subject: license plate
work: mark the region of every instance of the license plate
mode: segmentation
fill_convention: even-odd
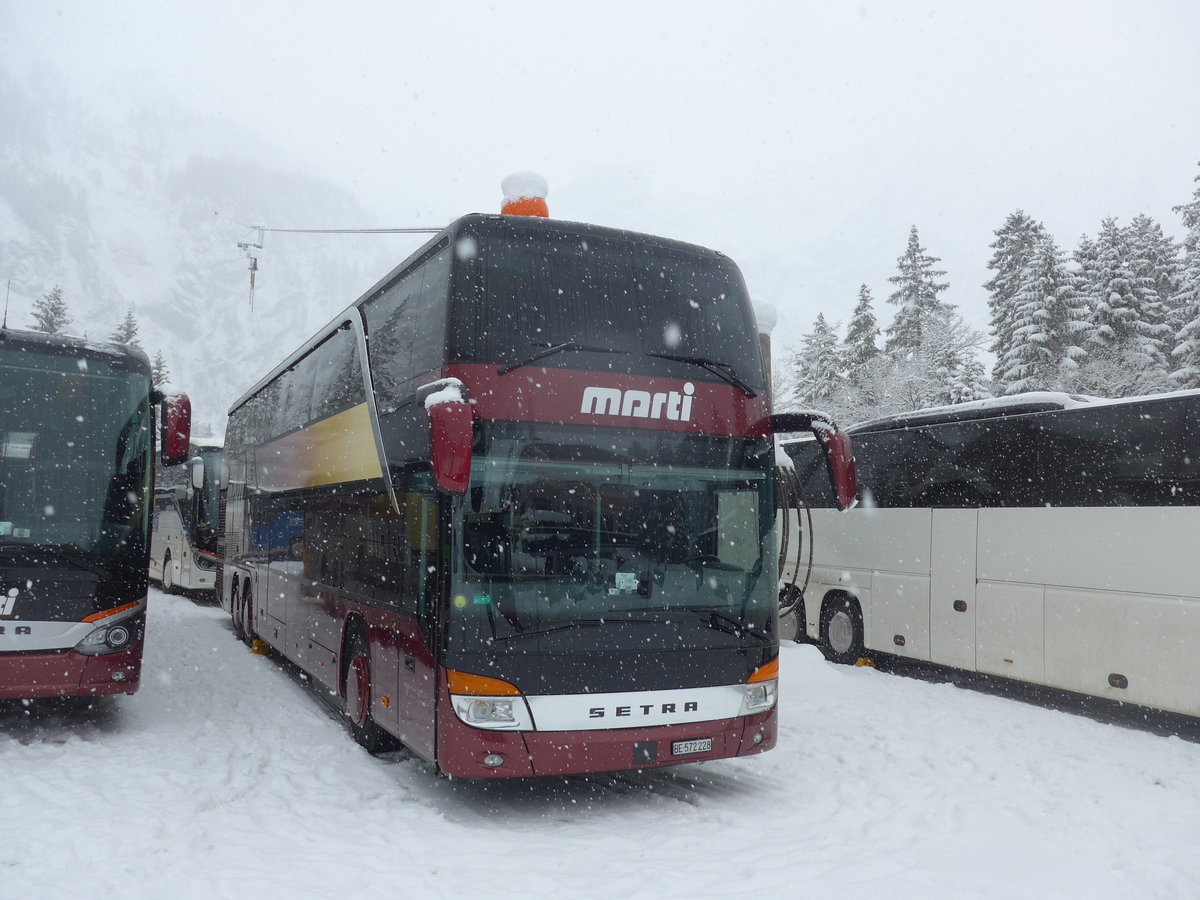
[[[712,749],[712,738],[706,738],[697,740],[677,741],[672,743],[672,756],[687,755],[710,752]]]

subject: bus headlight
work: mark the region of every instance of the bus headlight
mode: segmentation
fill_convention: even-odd
[[[775,705],[777,697],[777,681],[769,681],[746,685],[742,708],[742,714],[750,714],[768,710]]]
[[[502,726],[515,723],[515,718],[513,712],[513,701],[509,699],[473,699],[466,704],[464,720],[471,724],[493,724]]]
[[[452,695],[451,700],[454,711],[460,720],[473,727],[485,729],[525,731],[533,730],[532,719],[525,701],[523,697],[484,697],[464,695]]]
[[[96,628],[82,639],[73,649],[80,654],[91,656],[119,652],[127,649],[135,642],[139,628],[135,617],[141,613],[140,603],[137,608],[124,615],[117,615],[98,621]]]

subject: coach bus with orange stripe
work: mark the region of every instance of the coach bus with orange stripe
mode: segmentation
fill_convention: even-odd
[[[403,746],[451,777],[512,777],[643,768],[759,753],[776,742],[777,574],[773,472],[775,430],[812,429],[828,449],[834,480],[854,496],[852,461],[843,435],[817,414],[772,416],[759,341],[744,282],[734,262],[719,253],[663,238],[533,216],[476,214],[459,218],[359,298],[233,405],[228,419],[221,596],[239,636],[261,640],[306,672],[340,706],[356,739],[373,752]],[[287,522],[288,541],[263,540]]]
[[[161,404],[161,459],[168,466],[186,461],[191,408],[185,395],[165,397],[152,388],[150,364],[142,351],[123,346],[0,327],[0,698],[31,699],[133,693],[139,687],[148,583],[150,501],[152,495],[155,401]]]

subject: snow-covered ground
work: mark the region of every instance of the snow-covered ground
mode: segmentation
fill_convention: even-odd
[[[274,660],[247,652],[219,610],[153,591],[143,689],[82,717],[60,711],[33,715],[13,704],[0,709],[0,898],[135,898],[614,897],[867,896],[893,898],[1193,898],[1200,894],[1200,745],[941,684],[825,663],[815,648],[788,644],[782,649],[781,734],[777,749],[756,758],[609,776],[496,783],[445,781],[416,759],[380,760],[363,753],[316,699]]]

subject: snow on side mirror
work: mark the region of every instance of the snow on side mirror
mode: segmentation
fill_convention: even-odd
[[[803,431],[811,432],[816,438],[824,454],[837,505],[840,510],[846,510],[857,503],[857,485],[852,446],[848,434],[838,429],[833,419],[824,413],[813,411],[775,414],[771,416],[772,431],[776,434]]]
[[[473,431],[473,410],[466,397],[465,387],[459,379],[449,378],[433,382],[418,390],[418,398],[423,404],[430,418],[432,462],[434,478],[439,487],[449,492],[461,494],[465,492],[469,481],[474,436]]]
[[[181,464],[187,461],[189,450],[191,415],[190,401],[186,394],[178,393],[164,395],[160,405],[160,430],[159,439],[160,459],[163,465],[170,466]]]

